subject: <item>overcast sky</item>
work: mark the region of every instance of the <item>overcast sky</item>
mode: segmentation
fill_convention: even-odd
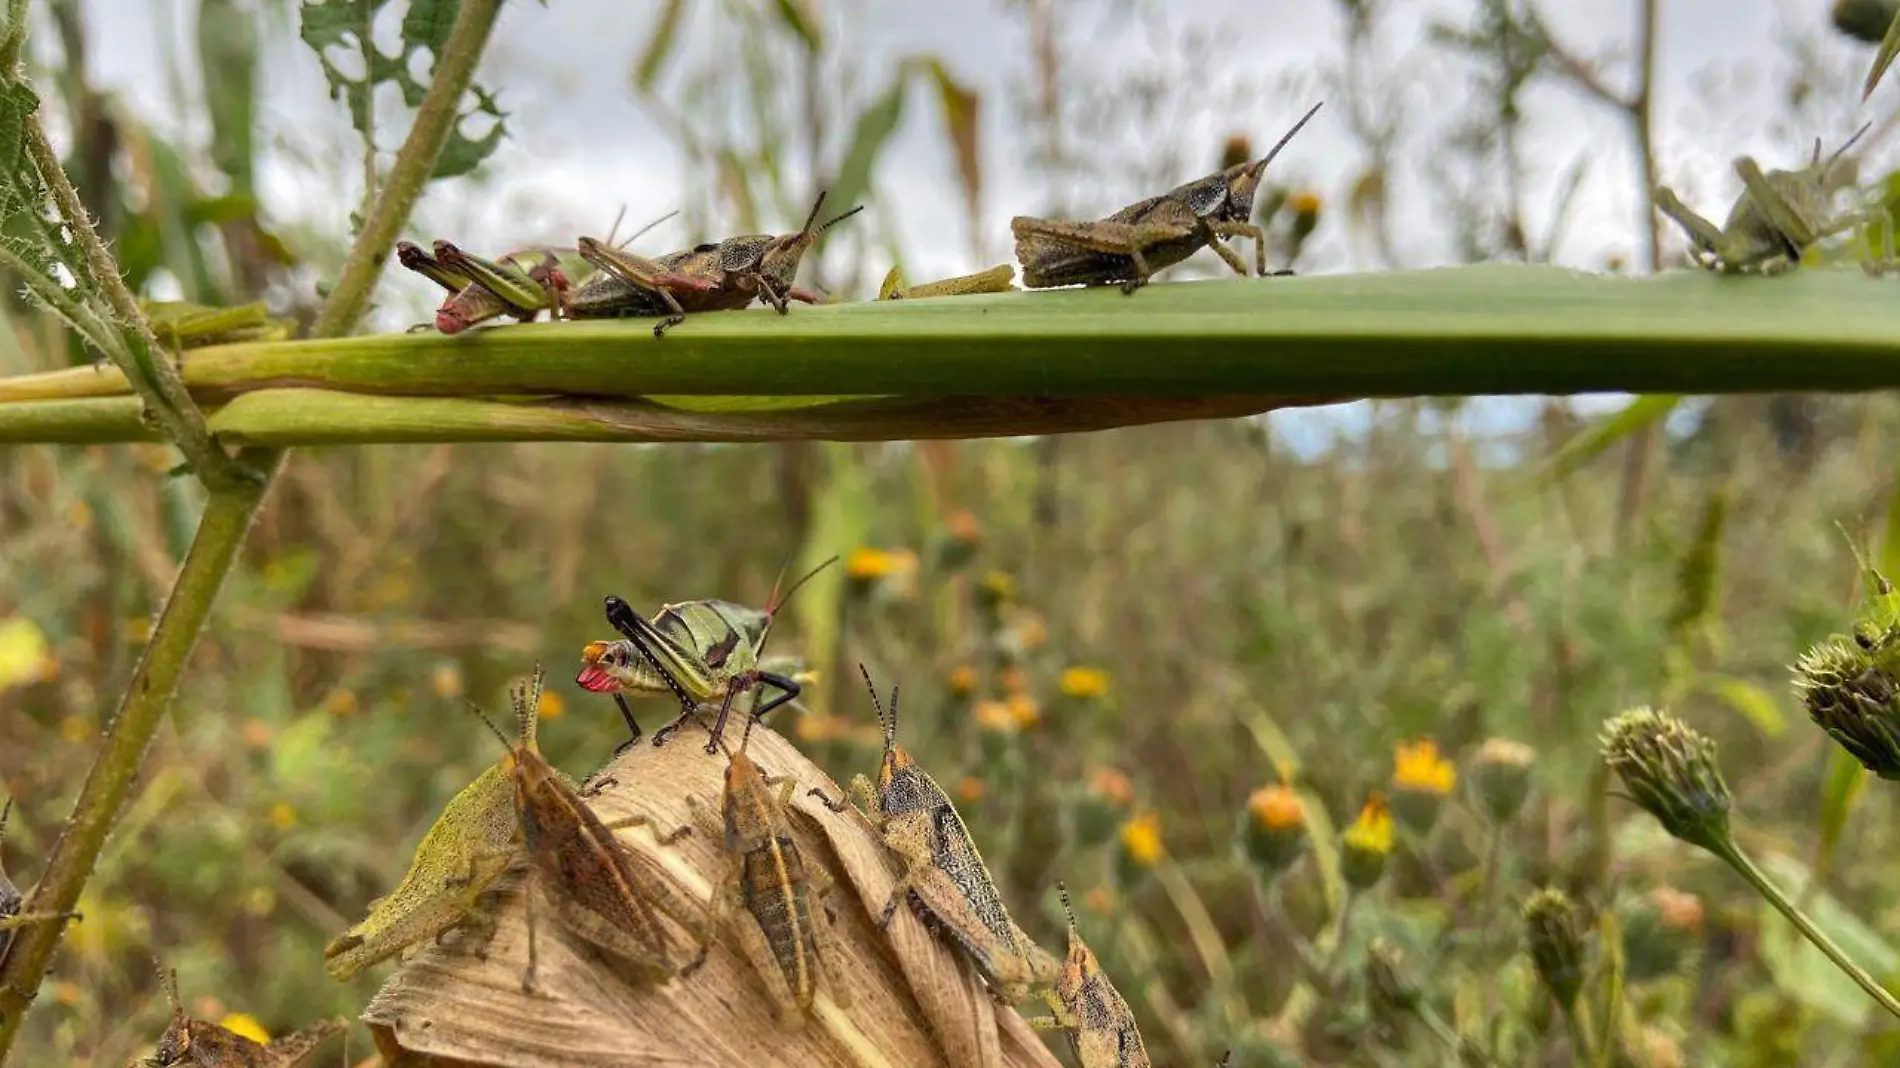
[[[654,0],[516,0],[507,4],[479,80],[501,92],[511,131],[484,178],[435,183],[424,199],[411,238],[451,235],[468,248],[497,249],[603,231],[621,204],[640,222],[681,203],[693,176],[629,88],[630,72],[660,5]],[[1736,189],[1727,161],[1752,152],[1771,164],[1796,162],[1813,135],[1834,143],[1860,123],[1892,110],[1887,93],[1863,117],[1848,99],[1813,108],[1825,127],[1793,130],[1777,94],[1788,78],[1788,39],[1811,38],[1841,86],[1856,81],[1869,53],[1827,30],[1828,0],[1661,0],[1658,152],[1665,178],[1717,219]],[[984,233],[991,256],[1006,252],[1007,218],[1044,207],[1050,186],[1023,162],[1030,136],[1012,119],[1031,50],[1021,20],[1000,0],[809,0],[856,55],[853,99],[863,101],[886,83],[899,56],[930,52],[983,96]],[[1321,69],[1338,61],[1342,31],[1337,4],[1321,0],[1169,0],[1163,36],[1197,26],[1216,33],[1215,60],[1192,72],[1218,101],[1217,87],[1262,79],[1270,83],[1256,115],[1191,109],[1168,130],[1188,144],[1213,146],[1238,130],[1267,145],[1326,88]],[[325,98],[320,67],[294,34],[294,2],[270,0],[266,17],[282,27],[266,60],[264,197],[280,225],[320,224],[352,209],[360,188],[347,119]],[[1587,268],[1639,250],[1633,168],[1621,126],[1605,110],[1560,86],[1546,84],[1530,94],[1525,152],[1539,163],[1525,198],[1533,236],[1546,225],[1558,173],[1585,157],[1590,169],[1557,259]],[[197,0],[85,0],[92,79],[161,130],[178,134],[177,94],[198,94],[193,25]],[[975,270],[960,211],[954,165],[928,99],[917,93],[874,178],[914,279]],[[1385,0],[1390,17],[1379,45],[1418,130],[1449,121],[1469,97],[1459,64],[1418,45],[1433,16],[1467,17],[1474,0]],[[1155,64],[1154,26],[1118,24],[1099,3],[1071,19],[1064,60],[1105,81]],[[1365,162],[1336,115],[1322,112],[1274,167],[1276,172],[1339,201]],[[1633,27],[1635,0],[1543,0],[1541,7],[1561,38],[1585,55],[1615,57]],[[1455,251],[1411,160],[1405,161],[1391,205],[1401,253],[1408,267],[1450,262]],[[716,3],[690,5],[683,69],[732,47],[717,31]],[[1305,271],[1371,266],[1340,225],[1324,226]],[[434,302],[435,291],[393,271],[383,287],[388,324]],[[1082,195],[1104,212],[1143,192],[1119,187],[1112,173]],[[641,244],[654,251],[701,238],[671,223]]]

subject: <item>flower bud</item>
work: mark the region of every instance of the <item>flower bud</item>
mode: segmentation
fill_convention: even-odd
[[[1619,775],[1634,801],[1655,817],[1672,836],[1717,853],[1732,846],[1728,822],[1731,796],[1715,758],[1715,743],[1670,714],[1645,708],[1630,709],[1609,722],[1600,740],[1605,762]]]
[[[1059,688],[1064,696],[1077,701],[1089,701],[1098,700],[1106,696],[1109,686],[1109,675],[1101,669],[1083,666],[1072,666],[1063,671],[1059,680]]]
[[[1366,963],[1367,997],[1374,1016],[1387,1018],[1413,1012],[1423,999],[1421,990],[1406,971],[1402,952],[1383,938],[1376,938],[1369,947]]]
[[[1475,791],[1482,808],[1498,824],[1508,823],[1519,812],[1528,796],[1536,753],[1529,745],[1501,738],[1489,738],[1481,745],[1476,754],[1473,779]]]
[[[1574,1004],[1582,987],[1584,946],[1581,926],[1574,904],[1560,889],[1544,889],[1533,893],[1523,908],[1529,950],[1537,976],[1561,1007],[1568,1012]]]
[[[1116,769],[1103,767],[1094,770],[1088,777],[1071,813],[1073,839],[1082,849],[1091,849],[1108,841],[1126,817],[1134,799],[1133,788],[1126,776]]]
[[[1442,757],[1434,740],[1427,738],[1414,743],[1402,743],[1396,747],[1391,799],[1392,808],[1400,822],[1416,833],[1423,835],[1430,830],[1438,815],[1444,799],[1456,784],[1456,770],[1453,764]]]
[[[1165,854],[1158,817],[1152,811],[1135,816],[1120,827],[1119,842],[1120,848],[1117,860],[1117,872],[1124,886],[1132,886],[1158,864]]]
[[[1392,818],[1383,794],[1375,791],[1367,800],[1357,818],[1342,835],[1341,873],[1348,885],[1358,890],[1370,889],[1383,875],[1387,859],[1394,846],[1394,834]]]
[[[982,526],[976,516],[969,511],[959,510],[946,517],[944,529],[936,547],[936,567],[945,572],[955,572],[968,565],[974,558],[982,542]]]
[[[1322,197],[1316,191],[1307,190],[1293,193],[1287,202],[1293,214],[1289,240],[1292,248],[1298,250],[1317,227],[1323,204]]]
[[[1269,884],[1297,860],[1306,847],[1308,832],[1303,802],[1296,791],[1286,785],[1274,784],[1255,791],[1249,799],[1243,825],[1242,849],[1264,883]]]
[[[1618,902],[1617,910],[1623,933],[1626,975],[1631,982],[1641,982],[1681,974],[1688,969],[1701,942],[1704,908],[1698,896],[1660,885],[1639,898],[1626,898]]]
[[[1794,687],[1812,720],[1865,767],[1883,779],[1900,779],[1900,697],[1894,678],[1871,653],[1882,643],[1870,638],[1852,639],[1837,635],[1811,648],[1796,661]]]

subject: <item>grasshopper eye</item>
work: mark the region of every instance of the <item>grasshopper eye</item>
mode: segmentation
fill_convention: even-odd
[[[722,243],[720,250],[720,263],[723,270],[730,272],[742,272],[754,269],[761,263],[770,244],[770,239],[735,239]]]
[[[1209,183],[1192,189],[1187,196],[1187,204],[1191,212],[1198,218],[1207,218],[1218,214],[1226,202],[1228,195],[1228,188],[1224,180]]]

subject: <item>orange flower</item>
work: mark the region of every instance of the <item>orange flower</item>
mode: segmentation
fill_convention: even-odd
[[[1304,805],[1298,793],[1291,788],[1280,783],[1261,788],[1253,793],[1248,802],[1248,810],[1254,821],[1264,829],[1274,831],[1286,831],[1301,828],[1305,825]]]
[[[1132,785],[1126,775],[1113,768],[1103,767],[1095,770],[1089,777],[1087,787],[1089,794],[1118,806],[1125,807],[1132,804],[1134,795]]]
[[[1139,815],[1123,824],[1120,831],[1120,838],[1124,854],[1136,867],[1147,868],[1155,866],[1162,858],[1164,850],[1158,816],[1151,811]]]
[[[978,676],[975,668],[967,664],[954,667],[946,679],[946,687],[952,696],[958,698],[967,698],[974,690],[978,680]]]
[[[1426,738],[1410,744],[1400,743],[1395,750],[1395,768],[1392,782],[1396,790],[1428,793],[1440,797],[1449,795],[1456,783],[1456,767],[1442,757],[1434,739]]]

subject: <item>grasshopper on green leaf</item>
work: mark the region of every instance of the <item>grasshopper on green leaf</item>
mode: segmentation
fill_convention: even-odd
[[[1681,226],[1689,238],[1691,255],[1703,267],[1724,274],[1751,273],[1776,274],[1796,267],[1807,249],[1819,241],[1865,223],[1878,223],[1882,214],[1863,208],[1835,214],[1830,202],[1844,183],[1836,165],[1868,128],[1864,126],[1823,162],[1821,141],[1816,140],[1811,165],[1797,170],[1763,170],[1751,157],[1736,158],[1733,168],[1745,187],[1720,228],[1690,208],[1666,185],[1654,190],[1655,209]]]
[[[863,775],[855,776],[849,791],[903,867],[877,922],[887,929],[899,904],[908,899],[915,913],[962,950],[993,991],[1014,1002],[1053,985],[1062,974],[1062,965],[1019,929],[1009,914],[989,872],[948,795],[896,741],[898,690],[894,685],[888,715],[867,672],[861,667],[886,742],[875,786]],[[843,798],[834,800],[815,787],[807,792],[838,813],[850,804]]]
[[[619,641],[593,642],[584,648],[577,684],[592,692],[613,694],[630,731],[629,746],[642,734],[620,691],[654,693],[671,692],[681,704],[681,715],[654,735],[656,747],[696,715],[700,703],[721,702],[705,751],[715,753],[735,699],[755,687],[770,687],[780,692],[751,713],[757,719],[799,696],[802,687],[793,677],[766,670],[759,658],[777,611],[805,582],[836,560],[834,556],[801,578],[780,596],[777,582],[766,607],[758,610],[718,599],[665,605],[650,620],[639,616],[623,598],[610,595],[605,600],[605,617],[625,638]]]
[[[1119,283],[1128,295],[1147,283],[1153,273],[1184,260],[1203,247],[1210,247],[1237,273],[1245,277],[1248,266],[1221,238],[1243,236],[1255,241],[1255,275],[1266,276],[1266,234],[1251,221],[1255,197],[1263,172],[1277,154],[1321,108],[1317,103],[1260,160],[1241,163],[1129,206],[1099,221],[1077,222],[1017,216],[1011,222],[1025,285],[1031,288]]]

